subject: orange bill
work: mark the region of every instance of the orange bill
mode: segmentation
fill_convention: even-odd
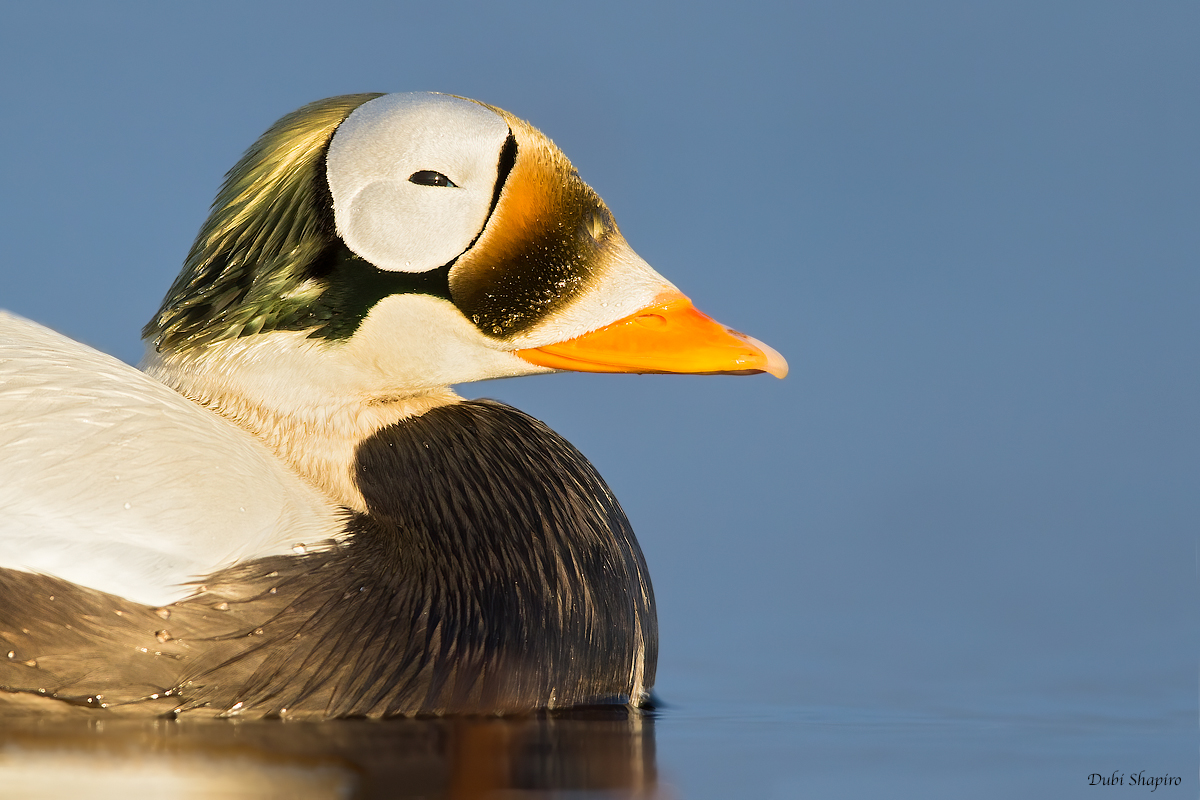
[[[591,372],[626,373],[752,374],[767,372],[779,378],[785,377],[788,370],[786,360],[777,352],[761,342],[724,326],[695,309],[690,300],[681,294],[672,293],[658,298],[654,304],[607,326],[574,339],[537,348],[518,350],[514,354],[529,362],[552,369]]]

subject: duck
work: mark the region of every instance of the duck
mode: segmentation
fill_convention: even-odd
[[[587,458],[545,424],[499,401],[464,399],[449,387],[475,381],[563,371],[606,373],[787,374],[786,360],[769,346],[714,321],[631,250],[608,208],[550,139],[528,123],[499,108],[455,95],[415,92],[337,96],[308,104],[271,125],[228,173],[180,272],[143,333],[148,352],[140,370],[14,314],[0,314],[0,708],[121,716],[327,718],[520,713],[595,705],[646,706],[654,683],[659,642],[653,590],[642,551],[622,507]]]

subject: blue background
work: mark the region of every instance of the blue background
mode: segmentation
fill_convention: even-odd
[[[714,317],[776,346],[792,363],[789,379],[563,375],[463,387],[470,396],[496,396],[544,419],[583,450],[612,484],[638,530],[658,590],[662,643],[658,690],[669,706],[657,727],[662,778],[686,797],[1085,795],[1091,771],[1184,775],[1173,796],[1195,795],[1198,625],[1200,193],[1200,6],[1190,2],[1008,2],[639,4],[635,3],[215,3],[12,4],[0,12],[2,306],[135,363],[142,356],[138,335],[177,271],[224,173],[271,121],[312,99],[348,92],[434,90],[476,97],[528,119],[556,141],[613,210],[630,244]]]

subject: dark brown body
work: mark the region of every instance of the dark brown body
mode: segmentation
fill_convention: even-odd
[[[576,449],[540,422],[499,403],[483,401],[447,405],[379,432],[359,446],[355,470],[369,513],[347,513],[347,541],[327,551],[246,562],[208,576],[198,593],[165,609],[153,609],[53,578],[0,569],[0,705],[24,705],[31,694],[117,713],[331,717],[466,713],[510,713],[550,707],[640,702],[654,680],[658,631],[646,565],[628,521],[602,479]]]

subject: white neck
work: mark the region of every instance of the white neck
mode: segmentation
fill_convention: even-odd
[[[148,354],[143,370],[194,401],[226,417],[259,438],[298,473],[337,503],[365,513],[365,502],[353,476],[357,444],[381,429],[439,406],[461,401],[460,397],[447,387],[406,391],[398,387],[381,387],[302,332],[283,331],[212,344],[199,354]]]

